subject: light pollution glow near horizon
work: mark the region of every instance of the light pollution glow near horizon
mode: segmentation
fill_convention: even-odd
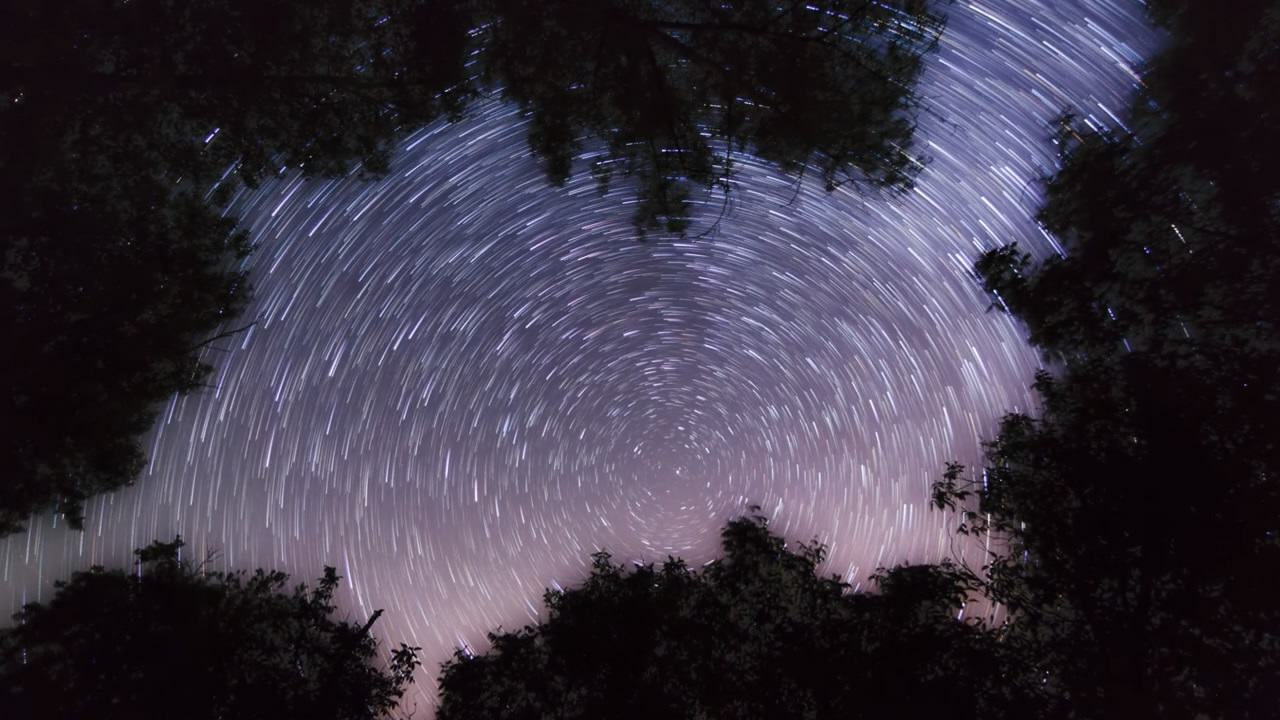
[[[217,388],[169,403],[146,446],[153,460],[134,487],[90,501],[84,533],[69,531],[51,516],[34,518],[27,531],[0,541],[0,613],[50,596],[53,582],[89,565],[128,566],[132,549],[180,533],[199,558],[216,549],[218,569],[276,568],[310,581],[332,564],[344,578],[339,612],[358,621],[385,607],[375,629],[386,651],[403,640],[423,647],[424,666],[407,702],[431,705],[438,665],[462,644],[483,649],[485,631],[521,626],[536,617],[545,588],[576,584],[601,547],[621,561],[660,561],[672,553],[696,564],[713,557],[722,525],[755,504],[790,541],[820,539],[831,547],[825,570],[860,584],[878,565],[940,560],[957,545],[945,514],[929,510],[928,488],[952,458],[972,465],[1003,412],[1029,409],[1036,357],[1016,323],[989,308],[970,270],[977,254],[1012,240],[1042,255],[1055,247],[1031,219],[1041,195],[1036,179],[1052,171],[1051,119],[1066,106],[1104,125],[1122,120],[1139,65],[1159,43],[1136,1],[982,1],[947,5],[948,27],[919,87],[929,112],[920,117],[916,151],[932,157],[913,191],[900,198],[823,191],[812,177],[801,184],[745,157],[726,215],[702,239],[633,241],[631,194],[621,182],[601,198],[583,165],[564,188],[551,188],[526,145],[524,124],[508,105],[481,102],[463,121],[410,135],[381,181],[285,179],[239,195],[233,209],[259,246],[249,264],[257,296],[242,320],[258,324],[209,355]],[[723,198],[710,195],[695,216],[690,238],[713,226]]]

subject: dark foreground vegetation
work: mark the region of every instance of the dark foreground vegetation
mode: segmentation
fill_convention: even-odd
[[[323,718],[358,720],[385,717],[395,710],[417,666],[416,648],[402,645],[384,662],[370,631],[381,611],[360,625],[334,619],[333,595],[340,581],[332,567],[312,588],[302,584],[291,587],[285,574],[260,570],[252,574],[215,572],[180,558],[181,539],[137,550],[136,568],[109,571],[99,568],[75,573],[47,604],[31,603],[16,617],[16,626],[0,633],[0,718],[40,720],[244,719]]]
[[[983,718],[995,709],[1033,710],[1027,690],[1007,681],[997,663],[1005,659],[997,636],[956,618],[966,595],[965,579],[951,566],[904,566],[877,573],[878,593],[853,593],[837,578],[821,577],[818,568],[825,551],[819,543],[787,550],[782,539],[770,533],[762,517],[731,521],[722,532],[722,556],[702,568],[692,569],[674,557],[660,566],[616,566],[606,553],[596,554],[591,576],[579,588],[546,593],[546,620],[516,631],[491,635],[492,648],[480,656],[460,651],[443,669],[439,720],[495,718],[700,718],[771,719],[844,717]]]
[[[683,717],[1270,718],[1280,715],[1280,344],[1276,334],[1280,296],[1280,82],[1280,2],[1239,0],[1229,10],[1189,0],[1151,0],[1152,15],[1170,29],[1171,43],[1146,69],[1126,127],[1098,128],[1066,115],[1058,122],[1062,169],[1048,181],[1041,222],[1063,242],[1066,255],[1041,261],[1011,246],[983,255],[976,267],[996,306],[1022,319],[1050,369],[1035,380],[1044,407],[1037,417],[1005,417],[981,468],[949,467],[935,487],[935,505],[960,517],[962,531],[995,548],[984,568],[947,563],[882,571],[874,594],[856,594],[817,573],[820,546],[787,550],[758,518],[729,523],[719,561],[694,571],[674,560],[659,567],[620,567],[598,554],[591,577],[580,587],[547,595],[548,614],[540,624],[494,635],[491,650],[454,657],[441,676],[441,718],[535,718]],[[110,620],[90,606],[61,617],[51,609],[95,577],[111,578],[116,587],[147,589],[124,574],[84,574],[4,639],[7,677],[36,688],[45,676],[26,670],[38,647],[100,646],[102,651],[50,653],[68,704],[96,689],[99,658],[116,646],[142,654],[146,635],[116,640],[91,619]],[[320,693],[287,639],[259,650],[280,686]],[[45,216],[81,228],[80,205],[66,206],[36,183],[21,187]],[[964,597],[984,597],[1005,609],[997,621],[956,617]],[[183,194],[149,194],[177,223],[186,222]],[[403,679],[392,665],[369,697],[394,697]],[[337,655],[361,678],[368,654]],[[56,239],[8,234],[9,249]],[[99,142],[88,130],[57,142]],[[66,162],[73,178],[99,166]],[[127,254],[133,240],[102,245]]]
[[[1007,416],[989,448],[986,467],[967,471],[953,467],[935,489],[938,506],[963,510],[969,532],[990,535],[1007,546],[976,579],[981,589],[1013,612],[1002,641],[1023,649],[1026,671],[1043,677],[1048,717],[1260,718],[1280,714],[1280,528],[1280,166],[1280,83],[1280,2],[1244,0],[1223,15],[1203,3],[1165,0],[1150,5],[1172,33],[1168,47],[1149,64],[1126,128],[1092,128],[1067,115],[1060,124],[1061,169],[1049,182],[1040,221],[1063,242],[1067,254],[1038,263],[1011,246],[984,255],[976,266],[994,300],[1022,320],[1053,370],[1035,380],[1043,406],[1039,417]]]

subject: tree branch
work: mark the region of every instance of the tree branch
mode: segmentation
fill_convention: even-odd
[[[362,626],[360,634],[363,635],[367,635],[370,631],[372,627],[384,612],[383,609],[377,609],[370,617],[366,623]]]
[[[189,353],[205,347],[218,340],[235,335],[250,329],[256,325],[256,321],[255,321],[236,329],[223,332],[208,339],[188,349]]]

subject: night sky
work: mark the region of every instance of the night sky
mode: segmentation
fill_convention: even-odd
[[[531,620],[546,586],[574,584],[601,546],[620,559],[710,558],[723,523],[756,502],[792,540],[819,538],[831,545],[830,570],[857,584],[880,564],[940,559],[954,542],[943,515],[929,510],[926,490],[950,458],[972,463],[1002,412],[1029,409],[1028,384],[1037,359],[1012,321],[988,309],[969,269],[977,253],[1012,240],[1043,254],[1053,247],[1030,218],[1039,198],[1035,179],[1053,169],[1049,120],[1068,104],[1106,124],[1116,121],[1137,78],[1132,67],[1155,46],[1137,3],[1042,1],[951,4],[949,27],[924,79],[918,148],[933,159],[912,192],[900,198],[822,191],[813,177],[800,184],[746,158],[726,210],[721,195],[707,196],[687,240],[633,241],[631,197],[622,183],[602,198],[586,173],[563,188],[550,188],[528,149],[518,112],[494,102],[480,104],[466,121],[413,134],[381,182],[290,179],[239,196],[233,208],[260,247],[249,262],[257,298],[244,317],[258,325],[209,354],[218,388],[169,404],[148,447],[153,460],[135,487],[89,502],[85,533],[67,532],[50,517],[33,519],[29,531],[0,541],[0,613],[48,596],[53,581],[90,564],[124,565],[134,547],[181,532],[195,555],[218,550],[217,567],[276,567],[310,580],[328,563],[345,576],[342,610],[362,619],[378,607],[388,611],[375,628],[383,638],[422,645],[426,667],[417,687],[430,696],[437,664],[462,643],[481,644],[485,631]]]

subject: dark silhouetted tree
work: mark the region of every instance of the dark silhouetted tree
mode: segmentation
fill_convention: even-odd
[[[2,114],[8,178],[40,178],[49,165],[70,155],[105,163],[103,150],[132,141],[137,158],[110,157],[110,162],[133,162],[132,169],[196,181],[199,193],[231,167],[250,185],[287,167],[318,175],[345,175],[358,161],[375,174],[383,170],[400,131],[461,110],[468,95],[465,66],[469,18],[462,4],[396,0],[341,0],[302,6],[282,0],[201,0],[185,3],[151,0],[111,3],[76,0],[53,5],[32,0],[7,3],[0,34],[4,63],[0,71],[0,91],[8,97]]]
[[[137,568],[129,571],[95,569],[75,573],[46,604],[30,603],[16,616],[17,626],[0,632],[0,705],[8,709],[4,717],[51,719],[232,718],[275,720],[290,718],[379,718],[393,713],[417,665],[416,648],[401,645],[385,664],[369,631],[381,610],[362,625],[334,619],[333,594],[340,580],[331,567],[314,587],[289,586],[286,574],[259,570],[253,574],[211,572],[178,559],[182,541],[155,544],[138,551]]]
[[[573,159],[587,153],[591,170],[603,187],[617,174],[635,177],[641,195],[635,218],[640,228],[684,229],[693,188],[728,188],[735,156],[750,152],[796,174],[811,170],[831,189],[847,181],[898,189],[908,188],[921,162],[910,152],[918,104],[914,89],[924,54],[933,48],[944,24],[933,3],[923,0],[781,3],[764,0],[724,3],[605,0],[475,0],[480,28],[478,63],[485,81],[502,88],[503,95],[519,103],[530,119],[529,144],[545,160],[550,178],[563,181],[571,174]]]
[[[954,466],[935,488],[935,503],[964,513],[965,531],[986,535],[998,550],[979,581],[1013,612],[1008,631],[1056,695],[1059,714],[1072,717],[1274,717],[1280,700],[1280,588],[1271,580],[1280,570],[1280,306],[1280,171],[1273,161],[1280,93],[1272,79],[1280,66],[1280,2],[1251,0],[1233,5],[1231,17],[1219,19],[1201,4],[1167,0],[1153,6],[1172,31],[1169,46],[1150,63],[1126,129],[1103,129],[1064,115],[1060,125],[1061,170],[1049,180],[1040,220],[1063,244],[1066,254],[1039,262],[1012,246],[993,251],[980,260],[976,269],[999,303],[1021,319],[1054,368],[1035,381],[1043,405],[1039,417],[1009,416],[988,448],[986,466],[971,475]]]
[[[997,700],[1010,708],[1032,697],[1026,688],[1002,680],[1000,645],[978,626],[956,619],[967,589],[950,567],[912,566],[880,571],[878,594],[856,594],[837,579],[816,574],[825,549],[816,543],[791,550],[758,517],[733,520],[722,532],[723,556],[696,571],[674,557],[661,565],[616,566],[606,552],[595,555],[591,575],[580,587],[546,593],[547,618],[538,624],[490,636],[491,648],[483,654],[460,652],[443,668],[439,720],[522,718],[705,718],[928,717],[937,714],[965,718],[985,717],[985,700]]]
[[[7,349],[0,357],[5,399],[0,414],[0,535],[20,528],[32,513],[55,510],[79,527],[85,498],[132,482],[145,460],[137,438],[151,426],[158,405],[173,394],[202,386],[209,371],[200,353],[219,332],[231,329],[250,289],[240,266],[250,241],[221,210],[238,179],[251,184],[288,166],[319,174],[346,174],[357,161],[373,172],[383,169],[398,130],[460,109],[466,26],[448,4],[368,0],[312,4],[231,0],[44,3],[22,0],[0,9],[0,191],[13,211],[0,215],[0,332]]]

